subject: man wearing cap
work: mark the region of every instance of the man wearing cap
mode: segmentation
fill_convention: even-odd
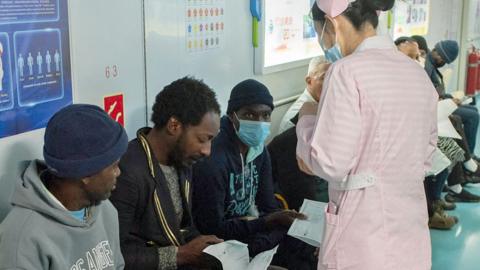
[[[213,235],[200,235],[193,223],[190,210],[191,206],[192,182],[191,165],[210,154],[211,142],[219,131],[220,107],[212,89],[201,81],[193,78],[186,77],[177,80],[166,86],[156,97],[151,118],[154,128],[145,127],[137,131],[137,138],[130,142],[126,153],[122,158],[119,165],[122,172],[118,179],[117,188],[113,193],[111,199],[119,214],[121,248],[126,264],[125,269],[157,270],[186,269],[217,269],[222,266],[219,261],[202,252],[208,245],[222,242]]]
[[[46,127],[43,152],[45,161],[32,160],[19,179],[12,201],[13,208],[0,227],[0,269],[49,269],[53,270],[108,269],[123,269],[124,263],[120,249],[117,211],[107,199],[116,185],[116,179],[120,173],[118,161],[127,148],[128,139],[124,129],[97,106],[76,104],[62,109],[53,116]]]
[[[451,98],[451,95],[445,93],[445,86],[443,81],[443,77],[439,69],[445,65],[453,62],[458,57],[458,45],[456,41],[450,40],[445,40],[437,43],[432,51],[427,54],[425,65],[425,69],[441,98]],[[473,153],[475,148],[479,121],[479,116],[477,108],[471,105],[462,105],[457,100],[456,102],[459,106],[452,114],[460,118],[463,125],[464,132],[468,146],[468,152]],[[448,183],[449,192],[445,198],[448,202],[478,202],[480,198],[478,195],[473,194],[462,188],[461,182],[463,177],[454,176],[453,174],[449,176]],[[474,167],[464,172],[468,175],[472,175],[471,171],[476,172],[478,168],[477,164],[470,160],[468,160],[472,165]]]
[[[458,45],[456,41],[450,40],[445,40],[437,43],[432,51],[428,53],[425,64],[425,69],[441,98],[451,98],[451,96],[445,93],[445,86],[443,81],[443,77],[439,69],[445,65],[453,62],[458,57]],[[473,152],[475,148],[477,134],[479,122],[479,116],[477,108],[475,106],[467,105],[461,105],[459,101],[455,101],[459,106],[453,115],[458,115],[462,120],[464,127],[470,152]]]
[[[194,165],[193,172],[194,181],[193,212],[195,222],[202,233],[213,234],[226,240],[234,239],[247,243],[251,257],[263,251],[273,248],[283,240],[289,227],[295,218],[305,217],[297,212],[287,210],[281,211],[274,197],[274,191],[269,153],[265,148],[264,143],[270,132],[270,117],[274,107],[273,99],[265,85],[253,79],[248,79],[237,84],[232,90],[228,104],[227,115],[222,117],[220,133],[213,142],[211,156],[207,159]],[[282,252],[282,246],[277,253]]]
[[[443,76],[439,70],[442,67],[446,64],[450,64],[457,58],[459,49],[456,41],[450,40],[445,40],[437,43],[432,51],[427,54],[425,65],[425,69],[432,82],[437,90],[438,94],[441,96],[445,96],[445,87],[443,79]]]

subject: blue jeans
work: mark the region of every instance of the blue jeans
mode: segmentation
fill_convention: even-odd
[[[478,110],[475,106],[469,105],[461,105],[455,110],[453,114],[459,116],[462,120],[464,128],[466,138],[470,152],[473,153],[475,148],[477,134],[479,122],[479,118],[480,118]]]
[[[441,193],[445,184],[445,180],[446,181],[449,174],[447,169],[444,170],[434,177],[427,177],[424,182],[425,191],[426,195],[428,211],[430,217],[434,214],[433,203],[435,201],[440,199],[441,197]]]

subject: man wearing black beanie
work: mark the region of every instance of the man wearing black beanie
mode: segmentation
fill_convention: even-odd
[[[252,257],[263,251],[271,249],[280,244],[277,254],[289,255],[282,258],[286,260],[290,259],[292,254],[283,253],[285,246],[281,244],[287,238],[286,233],[295,218],[305,218],[302,214],[288,210],[279,210],[279,204],[275,201],[270,156],[264,145],[270,131],[270,116],[274,108],[273,99],[265,85],[253,79],[248,79],[239,83],[232,89],[227,110],[227,115],[222,117],[220,133],[213,141],[211,156],[203,161],[194,165],[193,170],[194,183],[193,206],[192,210],[195,222],[201,232],[207,234],[214,234],[226,240],[234,239],[248,244],[249,254]],[[287,264],[277,263],[277,265],[290,268]],[[292,263],[299,262],[292,259]],[[274,259],[274,263],[279,260]]]

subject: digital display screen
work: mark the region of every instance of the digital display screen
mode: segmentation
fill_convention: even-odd
[[[311,19],[310,10],[315,0],[264,0],[265,13],[264,24],[264,67],[269,67],[311,58],[323,54],[318,43],[314,27],[313,20]]]

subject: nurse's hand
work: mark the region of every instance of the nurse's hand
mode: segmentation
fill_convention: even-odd
[[[318,110],[318,103],[310,102],[305,102],[299,112],[299,119],[306,115],[316,115]]]
[[[297,163],[299,167],[300,170],[305,173],[309,175],[312,175],[313,177],[314,174],[311,170],[299,156],[295,157],[297,158]]]

